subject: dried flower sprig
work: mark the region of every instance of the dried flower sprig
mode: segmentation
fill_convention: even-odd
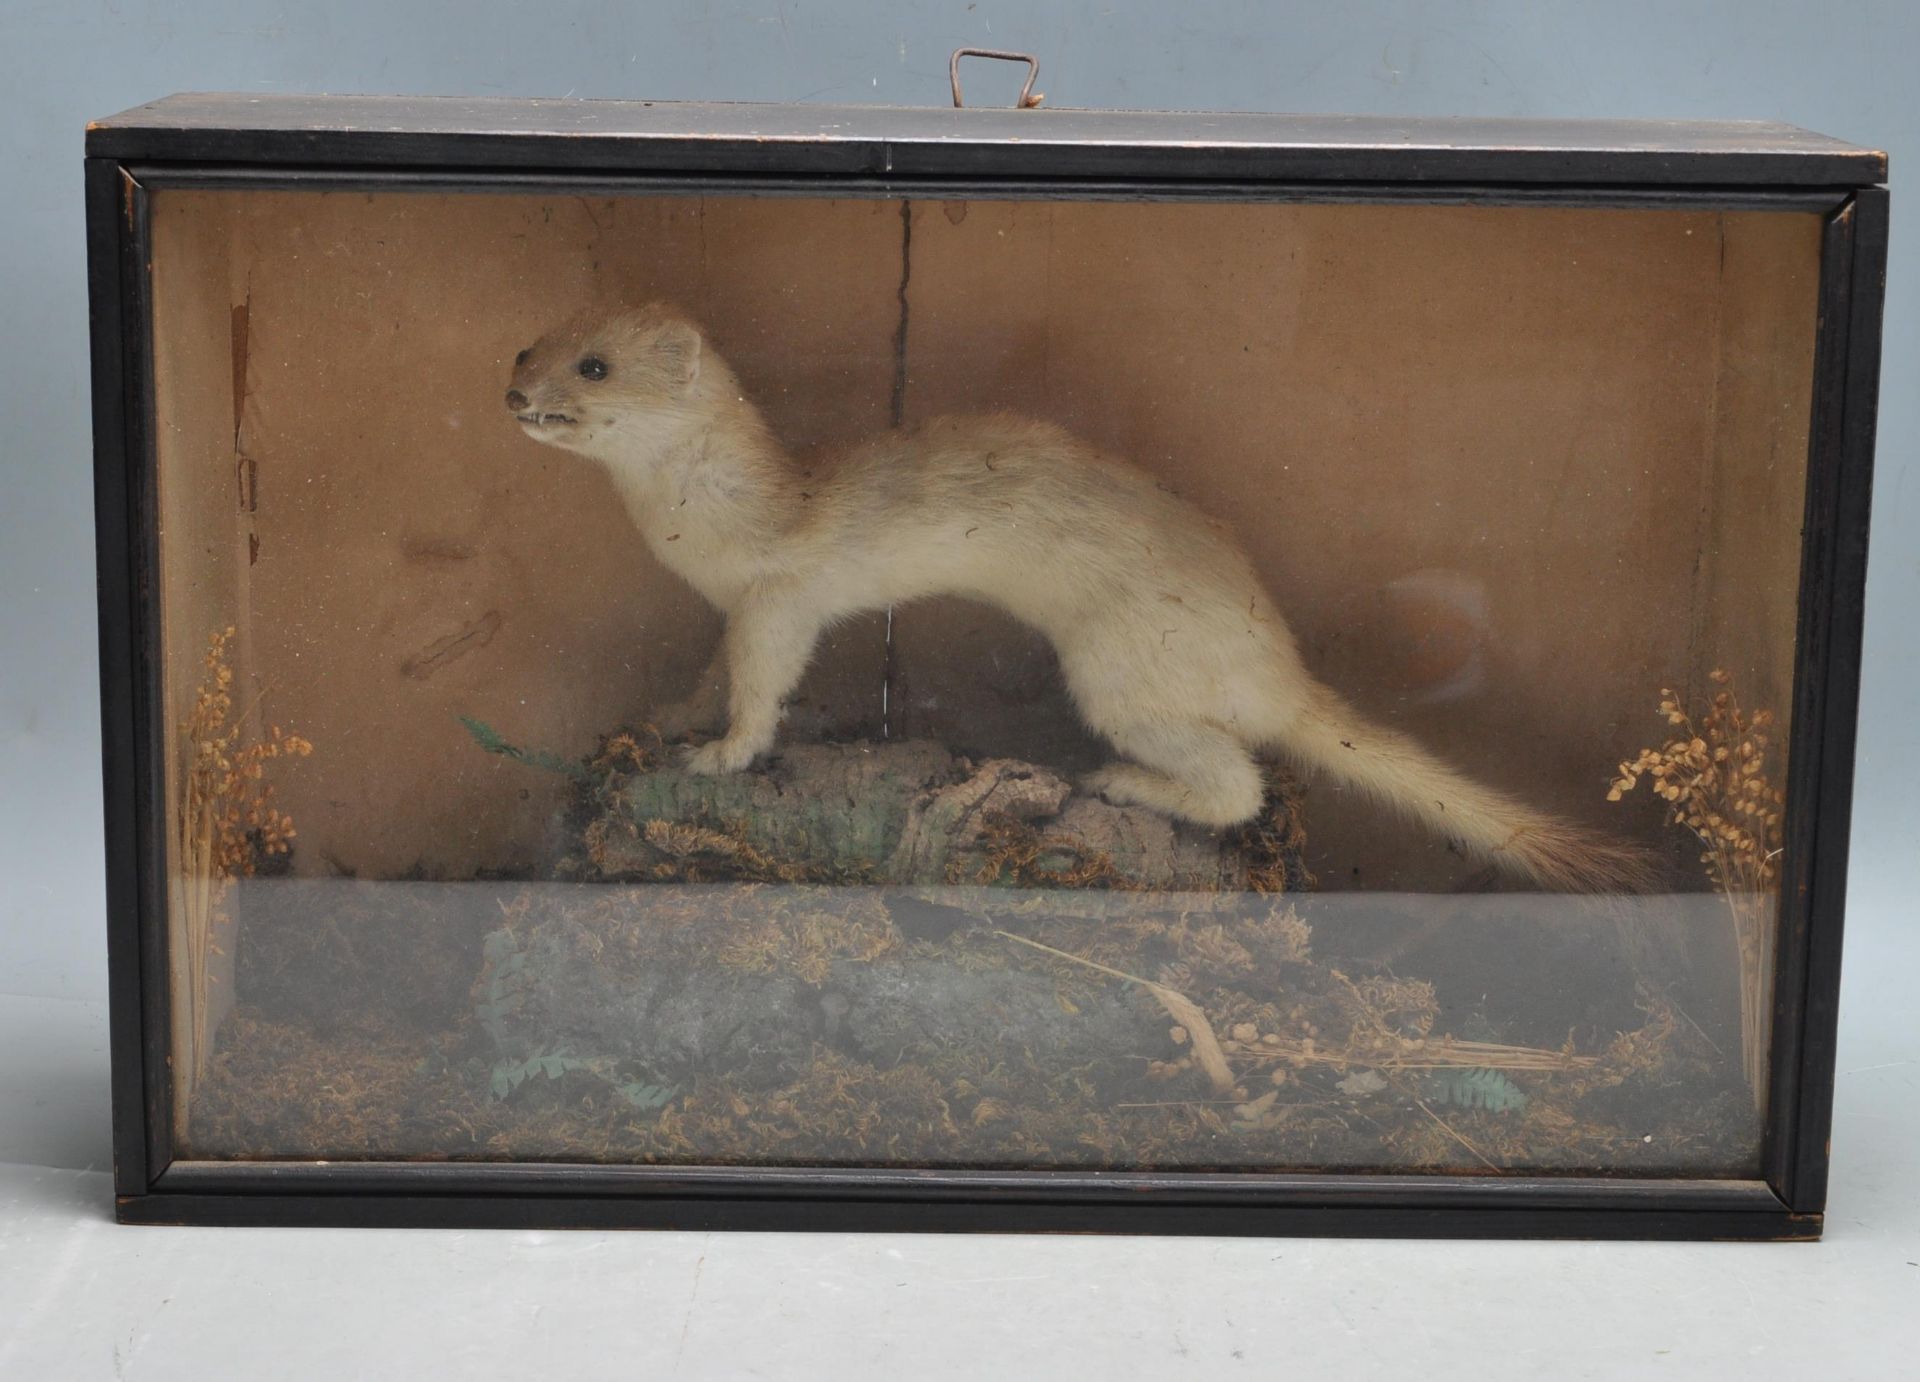
[[[1729,673],[1717,668],[1709,677],[1719,688],[1697,726],[1670,689],[1661,692],[1660,712],[1677,731],[1662,748],[1642,750],[1636,758],[1620,763],[1620,776],[1612,782],[1607,800],[1617,802],[1644,778],[1652,791],[1669,803],[1669,820],[1693,831],[1705,848],[1700,857],[1714,883],[1724,889],[1764,890],[1777,882],[1784,794],[1771,775],[1774,716],[1765,709],[1745,713],[1731,688]]]
[[[1619,776],[1610,784],[1607,800],[1617,802],[1643,781],[1668,804],[1668,820],[1689,830],[1703,846],[1700,861],[1728,907],[1733,920],[1741,968],[1743,1067],[1757,1098],[1764,1099],[1773,963],[1772,922],[1782,843],[1785,794],[1776,765],[1776,721],[1770,710],[1744,710],[1724,669],[1714,669],[1709,679],[1717,688],[1703,714],[1691,716],[1671,689],[1662,689],[1659,709],[1672,731],[1666,743],[1621,763]]]
[[[309,740],[270,725],[266,740],[244,743],[244,718],[233,715],[234,674],[227,653],[236,628],[229,626],[210,635],[203,663],[204,674],[185,724],[186,758],[183,765],[178,867],[183,886],[182,939],[185,947],[190,990],[193,1071],[196,1079],[205,1072],[209,1043],[211,958],[219,952],[213,938],[217,924],[224,920],[224,896],[232,879],[253,876],[261,858],[289,853],[296,832],[291,818],[272,803],[273,785],[265,780],[267,763],[282,757],[307,757],[314,750]]]

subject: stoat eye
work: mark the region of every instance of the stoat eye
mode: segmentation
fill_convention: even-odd
[[[525,364],[531,354],[531,348],[526,348],[519,351],[515,357],[514,364],[516,368]]]
[[[580,360],[577,370],[581,376],[592,381],[604,380],[608,374],[607,363],[599,357],[590,355]]]

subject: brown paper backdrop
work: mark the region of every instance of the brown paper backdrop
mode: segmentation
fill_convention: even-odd
[[[155,197],[156,340],[169,707],[185,704],[208,629],[240,624],[239,664],[266,718],[313,738],[317,753],[280,775],[282,801],[298,823],[300,871],[456,876],[542,861],[560,782],[474,748],[456,718],[475,715],[517,742],[569,753],[683,689],[717,634],[715,617],[650,559],[595,468],[523,438],[499,402],[514,351],[579,306],[667,297],[697,311],[783,437],[798,448],[836,445],[887,426],[901,366],[905,417],[1002,406],[1053,418],[1148,467],[1237,530],[1321,677],[1470,770],[1551,808],[1667,842],[1653,803],[1602,804],[1611,765],[1658,734],[1657,690],[1730,664],[1758,704],[1788,699],[1819,224],[1813,215],[1437,207],[925,202],[870,201],[165,191]],[[895,612],[886,731],[1079,765],[1101,756],[1075,725],[1044,644],[989,609],[943,600]],[[1308,822],[1325,886],[1445,887],[1466,872],[1442,847],[1319,788]],[[881,733],[885,619],[878,615],[839,632],[809,675],[788,734]]]

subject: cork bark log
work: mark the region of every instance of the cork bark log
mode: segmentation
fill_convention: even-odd
[[[1119,922],[1128,916],[1263,913],[1274,877],[1299,876],[1298,838],[1277,798],[1262,831],[1212,833],[1086,795],[1053,769],[1014,759],[969,760],[928,741],[790,746],[747,773],[710,779],[665,764],[588,765],[578,805],[559,828],[567,855],[555,880],[258,880],[242,898],[241,997],[269,1012],[298,1013],[326,1029],[382,1028],[404,1016],[431,1028],[475,1015],[502,1062],[565,1054],[679,1083],[709,1072],[769,1087],[796,1079],[819,1049],[880,1066],[961,1051],[1031,1063],[1034,1077],[1077,1069],[1096,1084],[1138,1076],[1138,1052],[1163,1048],[1169,1018],[1148,990],[1079,972],[1068,979],[1075,996],[1063,1002],[1062,967],[992,936],[1000,925],[1041,936],[1049,920]]]
[[[1063,1002],[1058,970],[1009,944],[997,964],[961,961],[952,946],[957,931],[988,936],[996,925],[1266,907],[1249,877],[1277,864],[1271,849],[1249,849],[1247,834],[1209,832],[1080,793],[1064,776],[1028,761],[962,758],[929,741],[793,746],[748,773],[714,779],[660,767],[608,785],[582,831],[585,872],[613,902],[591,921],[564,901],[536,906],[523,921],[489,938],[485,972],[475,991],[502,1057],[520,1060],[561,1049],[682,1083],[707,1072],[768,1086],[794,1081],[820,1049],[883,1066],[978,1052],[985,1061],[1032,1061],[1037,1072],[1079,1070],[1095,1084],[1139,1076],[1139,1052],[1164,1047],[1168,1015],[1148,989],[1103,980]],[[654,934],[625,947],[606,940],[607,915]],[[829,937],[805,973],[790,958],[798,937]],[[774,863],[803,876],[766,886]],[[1297,847],[1279,865],[1299,869]]]
[[[584,831],[587,876],[611,882],[683,877],[691,856],[718,843],[702,832],[722,831],[762,855],[793,865],[808,875],[941,893],[963,905],[980,905],[969,889],[992,888],[997,909],[1043,906],[1075,915],[1108,915],[1144,906],[1209,908],[1249,887],[1250,870],[1263,864],[1289,877],[1303,877],[1296,843],[1251,860],[1244,834],[1207,832],[1145,809],[1117,806],[1080,792],[1063,774],[1015,759],[969,760],[928,741],[794,745],[748,773],[712,779],[665,766],[617,784]],[[1009,861],[1006,851],[1023,843],[1035,852],[1030,860]],[[723,846],[710,863],[721,877],[729,873]],[[1043,900],[1014,897],[1024,891],[1043,893]]]

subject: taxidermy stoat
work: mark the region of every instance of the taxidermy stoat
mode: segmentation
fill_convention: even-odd
[[[1455,771],[1406,736],[1370,723],[1307,672],[1289,630],[1229,533],[1131,464],[1101,453],[1052,424],[1007,415],[945,418],[859,446],[825,470],[803,475],[698,327],[668,308],[583,318],[519,353],[506,403],[529,436],[604,465],[653,554],[726,615],[723,641],[693,698],[659,718],[668,733],[714,723],[724,674],[728,717],[725,735],[689,752],[687,767],[707,775],[739,771],[772,746],[781,713],[826,626],[852,615],[927,596],[953,594],[990,602],[1050,638],[1077,711],[1124,756],[1086,783],[1112,802],[1143,805],[1212,828],[1232,826],[1258,814],[1265,790],[1256,752],[1277,751],[1412,816],[1501,870],[1549,887],[1613,887],[1633,882],[1642,872],[1635,852],[1530,808]]]

